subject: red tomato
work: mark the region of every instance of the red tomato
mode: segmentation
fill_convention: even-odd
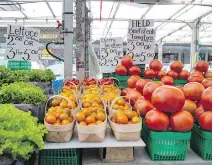
[[[194,115],[196,119],[198,119],[200,115],[204,113],[206,111],[204,110],[202,105],[200,105],[195,111],[195,115]]]
[[[170,69],[178,73],[180,73],[182,71],[183,67],[183,63],[180,61],[175,61],[170,64]]]
[[[204,78],[203,76],[198,76],[192,75],[194,76],[190,76],[187,80],[189,82],[196,82],[203,83],[201,82],[205,79]]]
[[[201,72],[207,72],[209,66],[207,62],[205,61],[200,61],[196,63],[194,67],[194,69],[195,69]]]
[[[134,76],[130,76],[130,77],[127,81],[128,87],[131,88],[135,88],[137,81],[141,79],[139,76],[133,75]]]
[[[178,73],[172,70],[168,71],[166,75],[172,77],[174,79],[178,79]]]
[[[169,125],[169,117],[164,113],[158,110],[152,110],[148,112],[145,116],[145,123],[147,127],[151,130],[156,131],[166,131],[168,129]]]
[[[127,71],[126,67],[122,65],[118,65],[117,67],[116,65],[115,72],[117,74],[123,76],[127,75]]]
[[[201,96],[201,104],[205,110],[212,110],[212,87],[208,87],[208,88],[204,90]]]
[[[152,82],[152,80],[146,79],[141,79],[137,81],[136,86],[136,90],[142,93],[143,91],[144,86],[149,82]]]
[[[186,70],[182,70],[179,74],[179,79],[182,79],[187,80],[190,75],[190,73]]]
[[[205,78],[212,78],[212,71],[210,70],[208,70],[204,75]]]
[[[186,84],[185,83],[183,90],[186,100],[187,99],[194,101],[199,101],[204,90],[204,89],[203,85],[197,82],[191,82]]]
[[[212,85],[212,78],[205,78],[202,82],[202,84],[204,87],[205,88],[211,87]]]
[[[128,91],[128,92],[125,98],[126,102],[129,102],[130,100],[131,105],[134,105],[138,98],[140,98],[142,96],[141,93],[136,90],[132,90]]]
[[[134,111],[138,112],[142,118],[143,117],[144,117],[148,111],[155,109],[154,108],[154,107],[151,103],[150,101],[146,100],[137,100],[137,101],[134,106]]]
[[[141,73],[141,71],[139,67],[137,66],[133,66],[129,68],[129,74],[132,75],[137,75]]]
[[[125,66],[127,69],[131,67],[132,65],[133,67],[133,61],[131,56],[123,56],[121,59],[121,65]]]
[[[183,106],[184,106],[185,98],[183,92],[179,89],[178,88],[166,85],[158,88],[152,93],[152,96],[151,101],[155,108],[161,111],[166,112],[174,112],[182,110]]]
[[[121,96],[126,96],[126,95],[130,90],[134,90],[131,88],[124,88],[121,92]]]
[[[156,75],[156,78],[160,79],[165,76],[166,76],[166,73],[163,71],[158,71]]]
[[[183,88],[185,87],[182,86],[176,86],[176,88],[180,89],[183,93]]]
[[[146,69],[144,72],[144,78],[151,79],[155,78],[156,74],[154,70],[150,69]]]
[[[159,82],[149,82],[144,86],[143,91],[143,95],[147,100],[151,100],[152,94],[155,89],[161,86],[163,86],[163,83]]]
[[[198,121],[199,124],[201,128],[207,131],[212,131],[212,111],[207,111],[205,112],[199,116]]]
[[[196,103],[190,100],[187,100],[186,98],[184,105],[182,109],[183,111],[187,111],[193,115],[194,116],[195,115],[195,111],[197,108],[197,107]]]
[[[170,125],[173,131],[178,132],[187,132],[191,130],[193,128],[194,122],[193,116],[188,112],[186,111],[179,111],[181,112],[177,112],[173,114],[170,118]]]
[[[197,70],[192,70],[190,74],[192,76],[203,76],[203,73]]]
[[[145,100],[144,96],[142,96],[138,98],[137,101],[141,100]]]
[[[158,60],[152,60],[149,65],[149,68],[155,71],[160,71],[162,69],[162,65],[160,61]]]
[[[169,85],[173,86],[174,84],[174,79],[172,77],[168,76],[163,76],[165,77],[161,78],[161,82],[165,85]]]

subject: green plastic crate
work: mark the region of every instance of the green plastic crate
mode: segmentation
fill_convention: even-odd
[[[187,82],[187,80],[177,79],[175,79],[174,82],[174,86],[184,86]]]
[[[31,71],[31,63],[27,61],[17,61],[11,60],[13,61],[8,61],[7,68],[11,70],[26,70]]]
[[[200,127],[195,124],[192,130],[192,137],[190,141],[190,145],[191,149],[193,149],[202,159],[207,160],[212,160],[212,132],[205,131],[200,128]]]
[[[39,154],[39,165],[79,165],[80,163],[80,149],[55,149],[53,150],[41,150]]]
[[[115,73],[114,72],[112,73],[103,73],[103,78],[115,77]]]
[[[185,160],[188,149],[189,141],[191,137],[191,132],[182,133],[178,132],[158,132],[152,131],[147,128],[145,124],[144,123],[143,129],[145,130],[141,133],[145,134],[143,136],[144,141],[146,144],[146,149],[150,156],[153,161],[180,161]]]

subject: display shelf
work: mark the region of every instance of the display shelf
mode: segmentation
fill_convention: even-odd
[[[70,142],[66,143],[55,143],[45,142],[45,145],[43,149],[57,149],[74,148],[96,148],[113,147],[140,147],[145,146],[145,144],[142,140],[141,138],[137,141],[117,141],[112,133],[110,128],[107,128],[106,133],[106,134],[105,138],[103,142],[80,142],[78,139],[77,131],[75,128],[74,134]]]
[[[120,163],[103,163],[99,157],[98,154],[98,149],[84,149],[82,155],[82,165],[211,165],[212,163],[212,161],[205,161],[201,158],[194,152],[190,149],[189,150],[187,154],[186,159],[185,161],[152,161],[147,153],[145,149],[145,147],[138,147],[134,149],[135,160],[134,158],[134,160],[130,162]]]

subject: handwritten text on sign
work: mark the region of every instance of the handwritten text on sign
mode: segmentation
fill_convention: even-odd
[[[150,22],[152,21],[146,22],[149,20],[144,20],[145,21],[141,23],[137,23],[137,21],[139,22],[144,21],[142,20],[133,20],[129,22],[129,25],[127,37],[127,55],[128,55],[132,56],[135,64],[146,64],[150,63],[150,61],[154,59],[155,53],[155,36],[156,32],[154,28],[146,28],[150,26]]]
[[[123,45],[122,38],[120,37],[118,38],[105,38],[107,39],[101,38],[100,41],[100,64],[102,72],[103,73],[110,73],[114,72],[115,68],[120,62],[120,61],[123,56]]]
[[[6,46],[6,52],[5,59],[20,60],[24,60],[35,61],[38,56],[38,50],[40,34],[40,29],[28,28],[16,25],[8,25],[7,31]]]

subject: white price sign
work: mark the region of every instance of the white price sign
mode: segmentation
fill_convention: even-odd
[[[120,37],[116,37],[112,38],[105,38],[107,39],[101,38],[100,41],[100,60],[99,62],[101,67],[102,73],[111,73],[115,71],[115,67],[119,64],[121,59],[123,56],[123,45],[122,38]]]
[[[129,25],[127,37],[127,55],[133,56],[132,57],[134,61],[134,64],[147,64],[151,62],[152,59],[153,61],[155,54],[155,36],[156,32],[154,28],[150,28],[150,26],[153,26],[154,22],[153,20],[131,20],[130,22],[129,20]]]
[[[6,46],[6,50],[5,59],[10,60],[20,60],[35,61],[38,57],[39,53],[38,52],[39,43],[40,33],[40,29],[31,28],[27,28],[22,26],[14,25],[8,25],[7,30]]]

